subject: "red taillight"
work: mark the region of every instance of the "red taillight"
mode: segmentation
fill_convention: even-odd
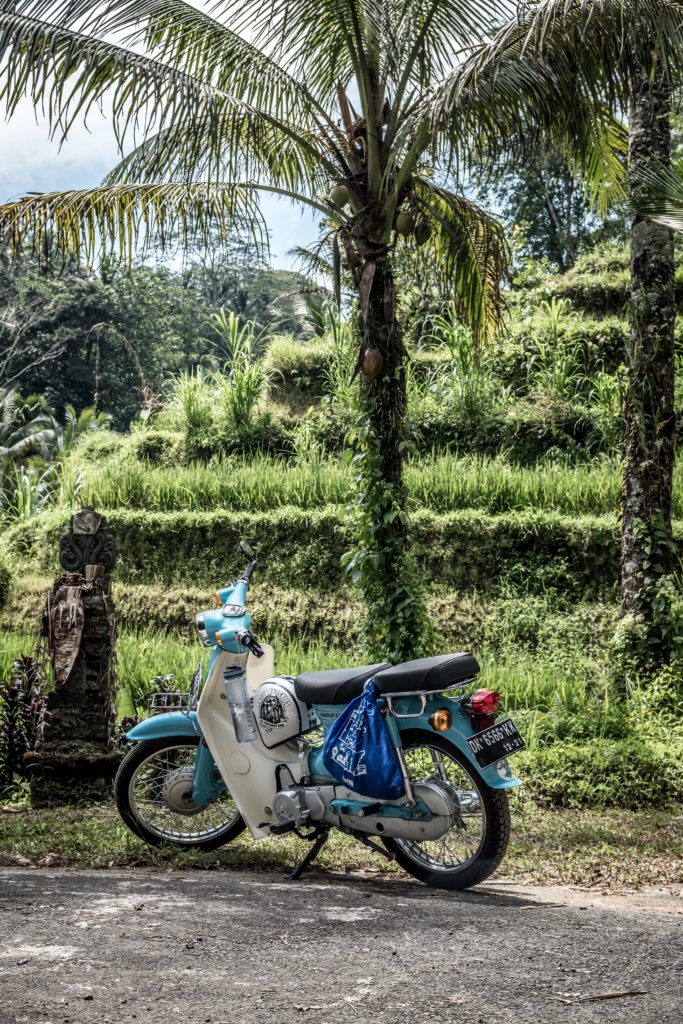
[[[489,689],[478,689],[468,698],[467,705],[470,713],[477,716],[489,716],[493,715],[498,711],[500,704],[500,693]]]

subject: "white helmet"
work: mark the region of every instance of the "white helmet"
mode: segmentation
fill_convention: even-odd
[[[280,676],[264,681],[256,691],[253,703],[254,714],[262,742],[269,749],[309,731],[317,725],[317,717],[311,708],[296,696],[293,677]]]

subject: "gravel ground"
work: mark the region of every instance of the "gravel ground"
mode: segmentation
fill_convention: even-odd
[[[277,875],[217,872],[89,872],[0,870],[0,1024],[126,1024],[130,1022],[210,1024],[371,1021],[375,1024],[508,1024],[577,1022],[679,1024],[683,1018],[683,897],[660,890],[616,897],[568,888],[491,884],[463,894],[438,892],[409,881],[358,874],[344,878],[314,872],[295,884]]]

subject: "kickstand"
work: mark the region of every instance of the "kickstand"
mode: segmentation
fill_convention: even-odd
[[[309,865],[311,864],[327,841],[329,836],[329,829],[321,829],[318,833],[311,847],[306,855],[303,859],[291,872],[287,873],[285,877],[291,880],[298,880]]]

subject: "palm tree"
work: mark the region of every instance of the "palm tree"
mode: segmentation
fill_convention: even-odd
[[[35,454],[45,454],[55,437],[55,422],[37,398],[23,399],[15,389],[0,391],[0,460],[16,463]]]
[[[415,648],[418,609],[401,569],[408,544],[402,471],[402,431],[406,405],[405,348],[397,319],[392,255],[399,241],[428,247],[448,276],[457,308],[479,342],[497,325],[500,309],[499,285],[509,259],[501,226],[453,185],[473,161],[493,161],[536,143],[542,130],[556,142],[571,140],[573,160],[592,183],[618,180],[620,132],[605,116],[601,95],[589,93],[578,76],[571,87],[545,62],[528,63],[519,31],[504,32],[487,44],[497,12],[496,0],[276,0],[219,0],[208,13],[180,0],[0,0],[0,94],[10,114],[27,92],[48,111],[55,132],[61,136],[99,104],[109,103],[124,157],[99,188],[28,197],[0,208],[0,228],[17,244],[32,230],[38,245],[45,230],[54,230],[59,247],[93,253],[100,241],[128,250],[144,236],[164,237],[179,226],[222,231],[245,224],[257,239],[264,233],[257,202],[260,192],[272,192],[313,208],[323,219],[334,256],[336,278],[343,263],[358,296],[357,339],[365,417],[366,526],[364,550],[353,563],[378,612],[373,627],[386,656],[405,657]]]
[[[567,87],[580,78],[589,94],[603,99],[611,108],[629,112],[628,181],[631,221],[631,258],[630,337],[627,349],[628,384],[626,404],[625,463],[622,499],[621,591],[623,614],[644,621],[646,635],[641,666],[653,669],[670,659],[671,636],[662,581],[673,572],[675,547],[672,532],[672,488],[676,446],[676,421],[674,405],[674,356],[675,292],[673,237],[666,215],[673,212],[650,194],[652,183],[663,177],[670,182],[671,148],[670,117],[674,90],[683,80],[683,6],[671,0],[593,0],[588,4],[548,0],[527,9],[518,26],[495,44],[509,49],[512,37],[520,41],[532,64],[547,61]],[[649,212],[661,213],[663,218],[648,220]]]
[[[47,455],[56,435],[54,421],[38,399],[33,398],[23,399],[15,389],[0,389],[0,510],[7,503],[8,497],[14,490],[19,470],[31,456],[38,454]]]

